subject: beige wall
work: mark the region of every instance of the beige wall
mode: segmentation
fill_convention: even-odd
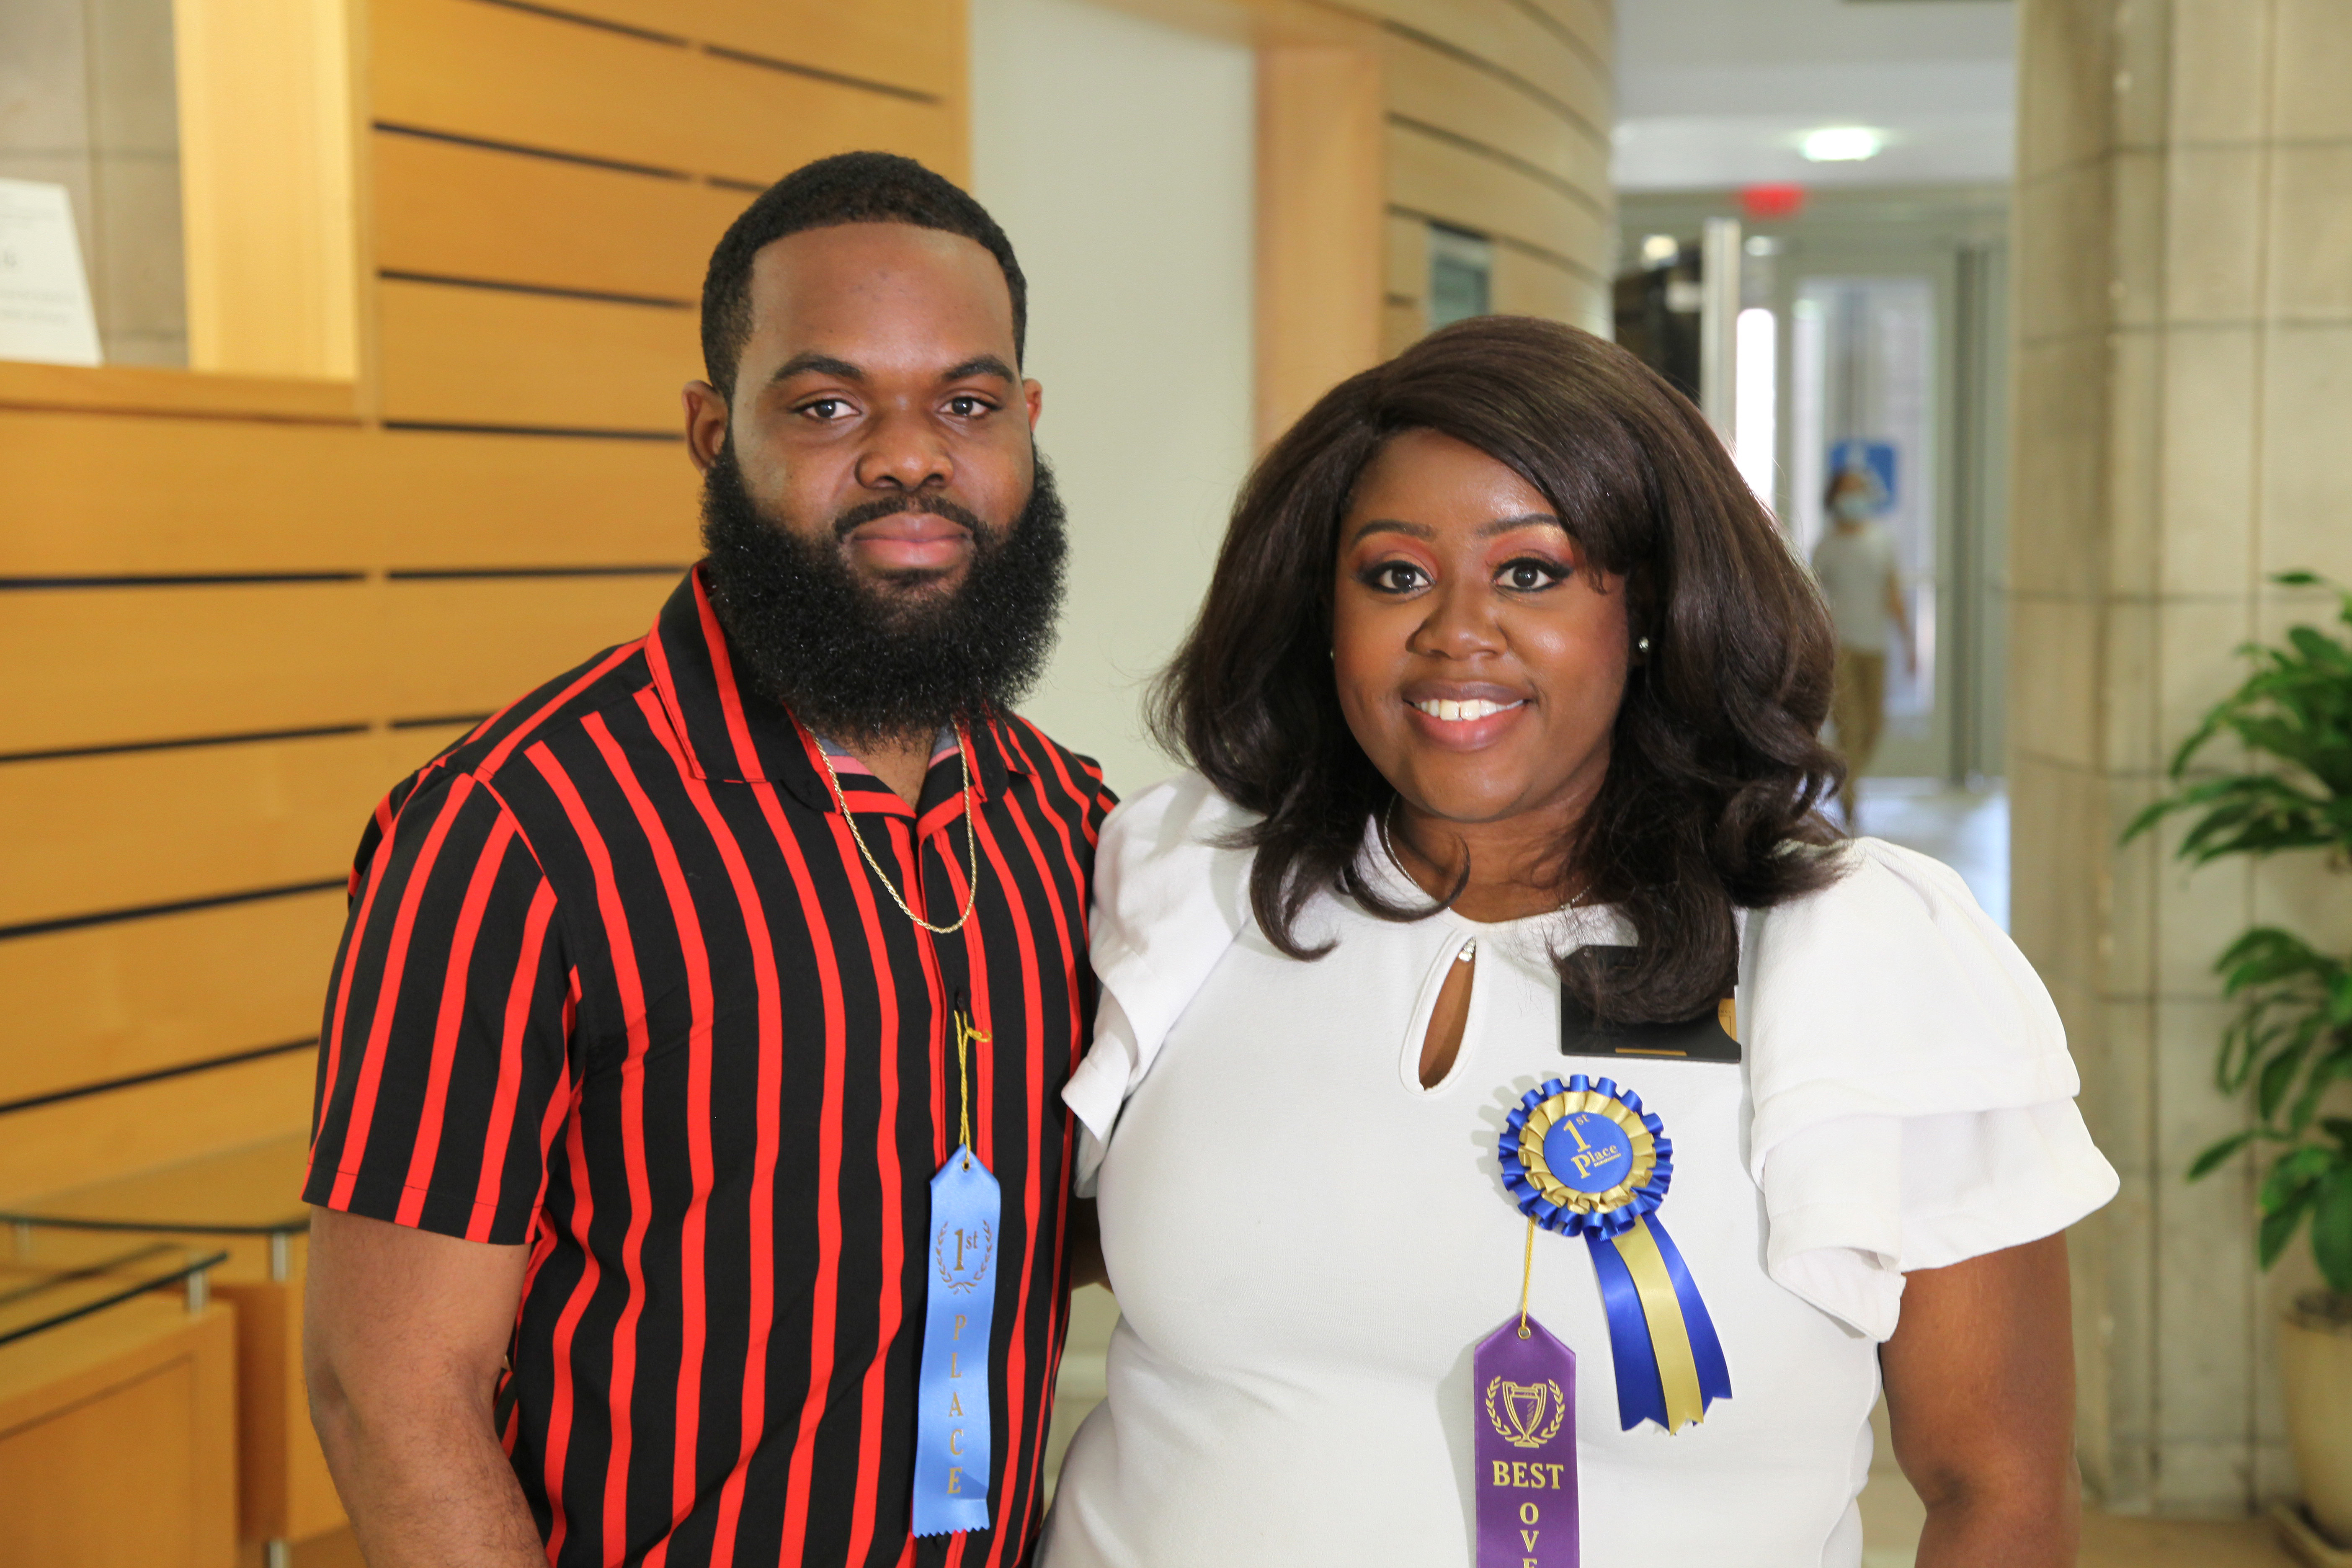
[[[2352,945],[2352,910],[2304,864],[2184,872],[2152,843],[2115,844],[2195,717],[2243,674],[2231,646],[2328,613],[2326,599],[2267,587],[2267,574],[2302,566],[2352,578],[2352,9],[2336,0],[2023,0],[2011,552],[2014,932],[2057,996],[2084,1078],[2084,1110],[2125,1181],[2118,1202],[2076,1232],[2084,1456],[2087,1479],[2120,1511],[2227,1514],[2288,1488],[2272,1339],[2278,1305],[2307,1268],[2300,1249],[2267,1280],[2252,1263],[2253,1166],[2246,1159],[2193,1187],[2180,1174],[2196,1151],[2243,1119],[2211,1086],[2211,1051],[2226,1016],[2209,964],[2228,938],[2254,920],[2284,920],[2338,946]]]
[[[1213,36],[1079,0],[973,0],[973,190],[1012,237],[1032,289],[1025,370],[1045,388],[1039,445],[1055,464],[1072,523],[1070,592],[1053,668],[1024,710],[1058,739],[1102,762],[1114,790],[1131,795],[1175,768],[1144,736],[1138,705],[1143,684],[1173,650],[1203,593],[1234,492],[1253,454],[1254,52],[1247,40]]]

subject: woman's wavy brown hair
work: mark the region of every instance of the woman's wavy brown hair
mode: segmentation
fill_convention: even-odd
[[[1429,429],[1470,444],[1507,466],[1545,496],[1589,560],[1624,579],[1631,637],[1650,646],[1633,658],[1602,785],[1562,847],[1563,893],[1615,907],[1636,932],[1637,949],[1616,964],[1563,963],[1563,983],[1604,1019],[1678,1021],[1709,1010],[1737,975],[1736,908],[1762,908],[1825,885],[1837,872],[1821,848],[1838,837],[1817,809],[1843,777],[1843,764],[1817,738],[1828,709],[1834,652],[1832,627],[1813,582],[1693,404],[1627,352],[1581,331],[1537,319],[1486,316],[1444,329],[1328,392],[1260,460],[1241,492],[1201,615],[1154,691],[1154,729],[1229,798],[1264,817],[1241,841],[1256,851],[1250,887],[1256,921],[1273,942],[1296,958],[1321,956],[1297,934],[1300,913],[1318,892],[1337,889],[1383,918],[1409,920],[1429,912],[1383,901],[1356,864],[1369,825],[1395,795],[1358,745],[1339,706],[1329,656],[1339,529],[1359,476],[1383,443],[1402,430]]]

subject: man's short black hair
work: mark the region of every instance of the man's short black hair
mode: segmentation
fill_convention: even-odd
[[[1025,346],[1025,280],[1005,234],[975,199],[947,179],[907,157],[875,152],[856,152],[823,158],[802,166],[762,193],[733,223],[712,253],[700,301],[702,350],[709,381],[731,398],[738,363],[751,331],[751,275],[756,252],[773,241],[806,230],[854,223],[897,222],[964,236],[988,249],[1001,267],[1010,292],[1017,360]]]

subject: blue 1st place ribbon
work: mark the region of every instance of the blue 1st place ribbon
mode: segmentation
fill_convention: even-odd
[[[916,1537],[988,1529],[992,1454],[992,1329],[1002,1203],[1000,1184],[971,1148],[969,1047],[990,1040],[960,1008],[955,1016],[961,1106],[961,1142],[930,1182],[930,1244],[923,1262],[927,1281],[924,1333],[919,1378],[912,1530]]]
[[[1564,1083],[1553,1079],[1527,1093],[1509,1115],[1497,1151],[1506,1186],[1519,1209],[1545,1229],[1584,1238],[1593,1260],[1610,1331],[1622,1426],[1629,1431],[1647,1418],[1673,1432],[1702,1420],[1711,1401],[1732,1395],[1720,1341],[1694,1279],[1657,1213],[1671,1184],[1673,1146],[1657,1114],[1645,1111],[1638,1096],[1604,1077],[1595,1081],[1579,1073]]]
[[[968,1147],[958,1147],[930,1183],[932,1237],[927,1264],[926,1318],[920,1370],[912,1533],[919,1536],[988,1529],[991,1464],[991,1331],[995,1293],[997,1226],[1001,1217],[1000,1184]]]

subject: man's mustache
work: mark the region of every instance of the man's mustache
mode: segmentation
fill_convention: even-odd
[[[845,542],[856,528],[883,518],[911,512],[935,515],[971,531],[977,541],[991,541],[996,531],[969,510],[943,495],[901,494],[886,496],[848,508],[837,516],[832,527],[837,542]]]

